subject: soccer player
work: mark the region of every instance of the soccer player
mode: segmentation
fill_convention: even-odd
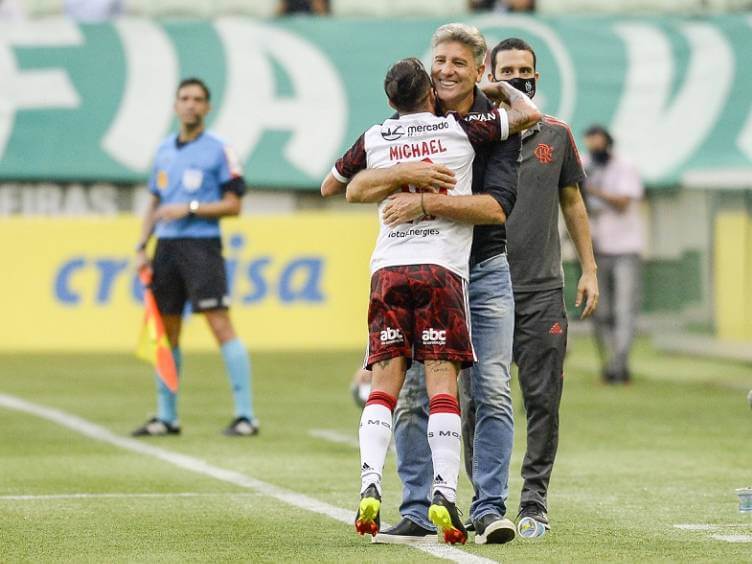
[[[181,365],[180,337],[182,316],[186,302],[190,301],[193,311],[202,313],[220,347],[234,397],[235,418],[223,432],[229,436],[251,436],[258,433],[259,426],[253,412],[251,392],[251,370],[248,352],[236,334],[228,313],[229,299],[225,265],[222,254],[219,221],[222,217],[239,215],[241,208],[241,200],[246,188],[239,163],[230,148],[220,139],[205,129],[204,121],[211,108],[209,88],[198,78],[187,78],[178,85],[174,107],[180,126],[179,132],[168,137],[158,148],[149,184],[151,198],[142,223],[140,238],[136,246],[138,268],[147,266],[146,246],[153,230],[158,240],[153,261],[153,290],[178,371]],[[176,405],[177,397],[157,377],[157,415],[133,432],[135,436],[180,434]]]
[[[478,447],[472,479],[476,494],[470,508],[470,517],[476,532],[475,543],[507,543],[515,537],[515,525],[506,515],[509,464],[513,442],[513,417],[510,385],[514,323],[514,305],[509,266],[506,254],[506,219],[512,212],[517,197],[518,161],[520,154],[520,137],[517,133],[505,141],[477,148],[473,168],[472,195],[451,198],[438,194],[395,193],[386,205],[392,222],[397,223],[419,217],[423,206],[430,214],[475,225],[470,258],[468,292],[473,344],[477,357],[477,363],[461,377],[470,380],[477,418],[475,440]],[[397,468],[404,487],[400,522],[375,536],[375,543],[419,543],[436,532],[426,517],[430,501],[433,471],[426,434],[429,408],[421,365],[414,365],[408,372],[395,412],[394,433],[397,455]],[[442,110],[465,114],[489,111],[494,107],[477,85],[483,76],[487,42],[475,27],[457,23],[441,25],[433,34],[431,75]],[[401,185],[449,187],[438,166],[420,162],[400,164],[387,170],[370,169],[357,173],[348,189],[398,191]]]
[[[362,414],[360,429],[361,461],[361,499],[356,520],[356,531],[376,535],[380,525],[381,479],[384,460],[391,435],[392,415],[407,367],[415,360],[424,362],[430,409],[426,431],[434,470],[433,497],[427,516],[442,532],[447,543],[466,542],[466,533],[455,506],[460,456],[460,411],[456,398],[459,367],[472,365],[474,359],[467,320],[465,291],[473,225],[430,216],[424,209],[421,217],[393,224],[384,199],[395,190],[389,186],[363,191],[347,188],[348,201],[379,202],[381,229],[371,261],[372,275],[367,366],[373,369],[372,390]],[[446,193],[459,198],[471,196],[473,146],[503,139],[540,119],[538,109],[524,96],[505,84],[499,84],[498,93],[510,101],[510,110],[458,116],[435,117],[435,98],[430,79],[418,59],[406,59],[395,64],[386,75],[385,88],[390,104],[400,116],[368,129],[336,165],[321,187],[326,194],[328,185],[346,184],[353,174],[366,167],[387,169],[402,161],[427,160],[445,165],[455,175],[456,185]],[[417,192],[422,201],[425,192],[405,185],[403,190]]]

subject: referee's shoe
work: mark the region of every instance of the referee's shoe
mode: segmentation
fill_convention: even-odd
[[[144,436],[155,436],[178,435],[181,433],[180,426],[176,423],[170,423],[162,420],[156,417],[153,417],[140,427],[132,431],[131,435],[135,437]]]
[[[257,418],[250,419],[246,417],[237,417],[223,430],[223,434],[227,436],[253,436],[259,434],[259,424]]]

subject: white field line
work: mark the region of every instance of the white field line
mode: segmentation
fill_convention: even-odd
[[[308,432],[309,436],[334,443],[346,445],[359,450],[359,442],[357,438],[351,435],[334,430],[324,429],[310,429]],[[396,449],[393,441],[392,441],[389,448],[391,452],[395,453]]]
[[[60,494],[36,495],[8,495],[0,496],[0,501],[26,501],[51,500],[103,499],[112,498],[116,499],[129,498],[184,498],[207,497],[254,497],[259,495],[255,493],[239,492],[205,493],[181,492],[176,492],[174,493],[82,493]]]
[[[735,543],[752,543],[752,535],[735,534],[727,535],[722,535],[714,534],[710,536],[712,539],[726,542]]]
[[[738,523],[736,524],[675,524],[674,528],[690,531],[715,531],[723,529],[748,529],[751,525],[743,523]]]
[[[706,531],[704,532],[721,531],[724,529],[747,529],[749,525],[741,524],[675,524],[674,528],[690,531]],[[733,543],[752,543],[752,535],[748,534],[711,534],[710,539]]]
[[[359,440],[353,436],[333,430],[321,429],[312,429],[307,433],[312,437],[324,440],[333,443],[346,445],[355,448],[359,448]]]
[[[118,436],[105,428],[65,412],[29,402],[13,396],[0,394],[0,406],[33,415],[61,425],[90,438],[119,447],[126,450],[158,459],[188,471],[207,476],[251,490],[276,499],[294,507],[321,514],[351,526],[354,518],[353,511],[333,506],[305,495],[284,489],[240,473],[215,466],[197,458],[163,449],[134,439]],[[448,545],[438,544],[434,546],[418,545],[407,545],[436,557],[460,563],[477,564],[494,562],[491,560],[473,555]]]

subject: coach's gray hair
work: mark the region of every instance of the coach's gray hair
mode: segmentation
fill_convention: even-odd
[[[432,48],[434,49],[440,44],[446,42],[455,41],[467,46],[471,49],[477,67],[483,66],[487,49],[487,44],[482,34],[476,27],[461,23],[450,23],[440,26],[434,33],[432,39]]]

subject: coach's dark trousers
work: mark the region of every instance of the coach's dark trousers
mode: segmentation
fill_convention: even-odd
[[[534,504],[547,512],[547,492],[558,445],[559,409],[563,384],[563,365],[566,347],[568,326],[562,288],[544,291],[515,293],[515,325],[513,351],[514,360],[519,369],[518,376],[527,418],[527,445],[521,473],[524,481],[519,506]]]

